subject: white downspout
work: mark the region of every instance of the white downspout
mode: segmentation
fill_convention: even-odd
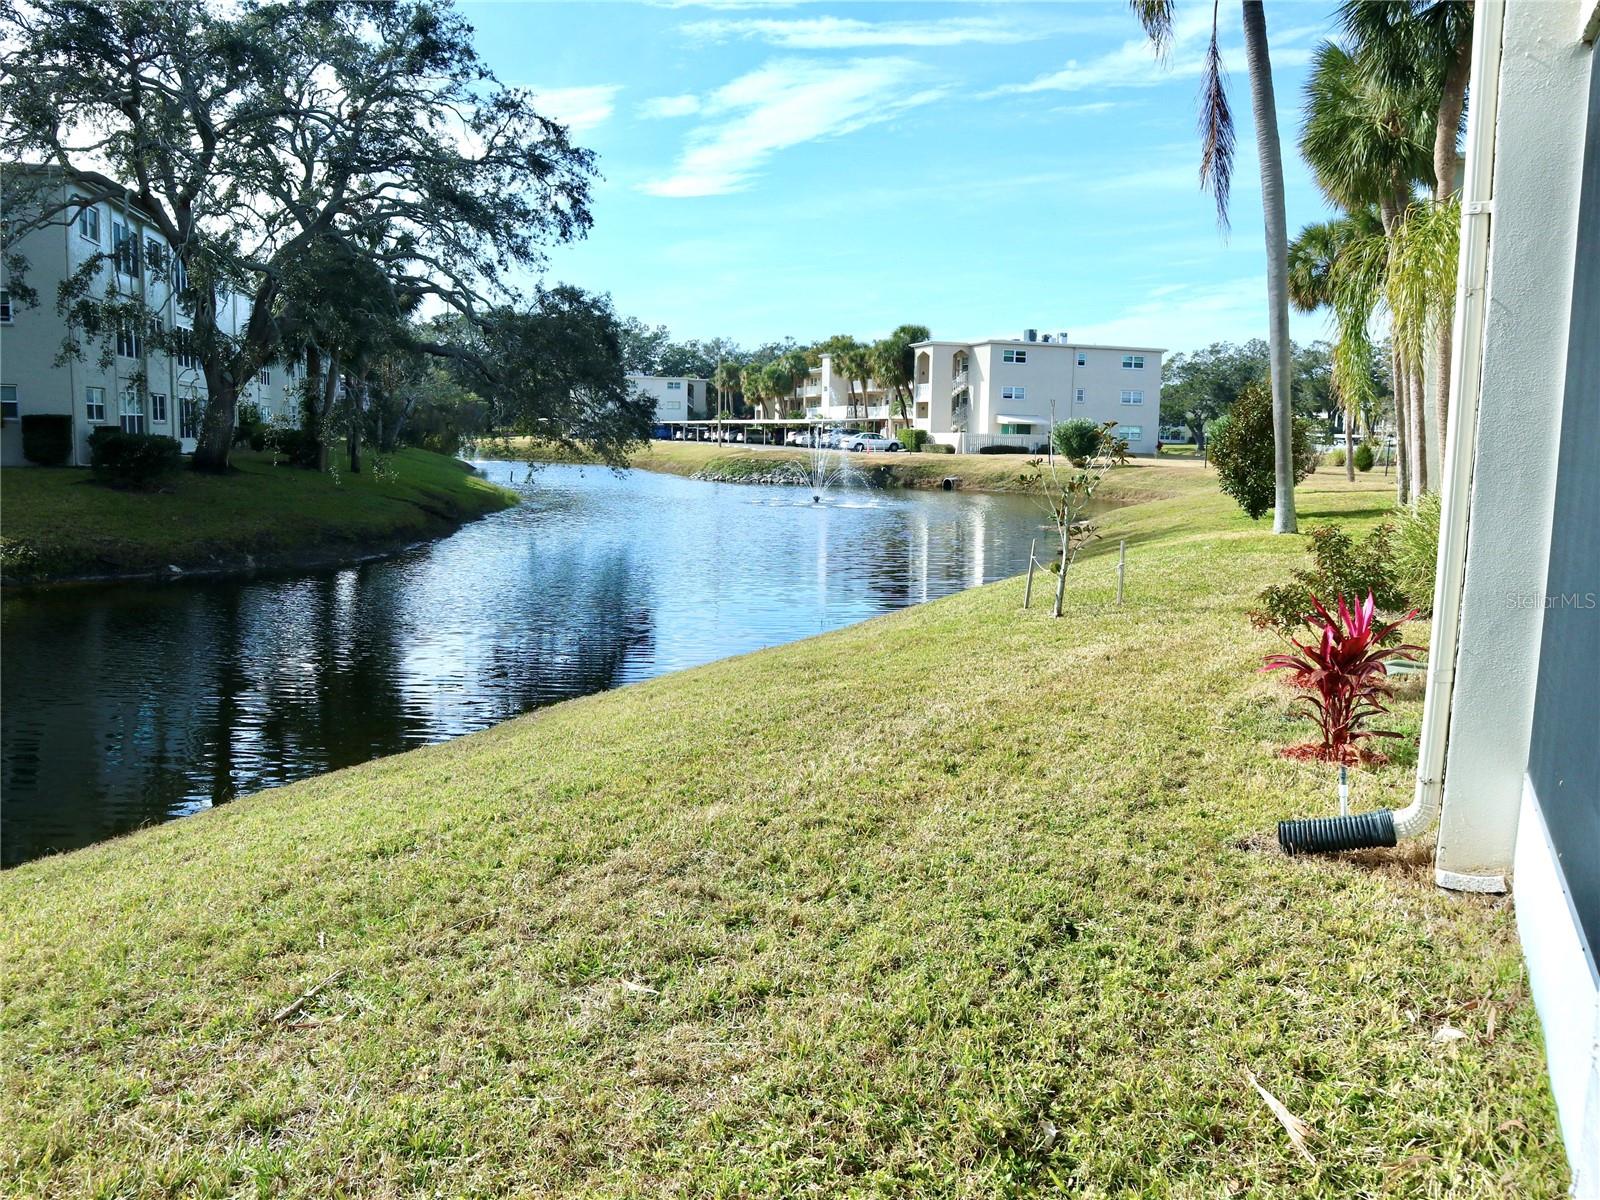
[[[1479,0],[1476,7],[1464,178],[1450,401],[1451,423],[1447,432],[1431,645],[1414,800],[1394,816],[1395,833],[1400,839],[1428,832],[1441,813],[1468,544],[1467,538],[1479,413],[1494,184],[1494,158],[1505,13],[1504,0]],[[1467,884],[1476,890],[1504,890],[1504,878],[1460,880],[1438,878],[1444,886]]]

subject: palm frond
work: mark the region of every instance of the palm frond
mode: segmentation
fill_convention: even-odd
[[[1347,210],[1400,197],[1409,198],[1418,183],[1432,184],[1432,148],[1436,101],[1413,83],[1395,84],[1369,70],[1367,62],[1330,41],[1317,47],[1305,91],[1304,120],[1300,143],[1303,154],[1325,196]]]
[[[1225,231],[1229,228],[1228,206],[1235,145],[1235,129],[1226,91],[1226,74],[1222,64],[1217,33],[1217,4],[1214,0],[1212,36],[1207,51],[1202,85],[1200,113],[1198,125],[1202,141],[1200,172],[1201,188],[1211,192],[1215,200],[1219,227]]]
[[[1174,14],[1174,0],[1130,0],[1130,5],[1150,41],[1158,59],[1164,61],[1170,48],[1172,37]]]
[[[1460,203],[1458,195],[1440,204],[1427,199],[1409,206],[1394,232],[1385,286],[1385,297],[1392,316],[1396,343],[1410,360],[1419,363],[1427,340],[1452,319],[1459,245]]]

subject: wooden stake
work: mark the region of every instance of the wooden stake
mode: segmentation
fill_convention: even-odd
[[[1119,607],[1123,604],[1126,560],[1126,540],[1122,539],[1119,544],[1119,561],[1117,571],[1117,585],[1116,602]]]
[[[1025,611],[1029,608],[1031,601],[1031,593],[1033,582],[1034,571],[1036,564],[1036,552],[1037,538],[1030,543],[1030,558],[1025,588],[1024,605]]]

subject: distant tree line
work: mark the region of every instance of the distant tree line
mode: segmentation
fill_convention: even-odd
[[[1203,450],[1207,426],[1227,414],[1248,386],[1270,378],[1269,345],[1260,338],[1240,344],[1224,342],[1173,356],[1164,362],[1160,413],[1163,427],[1187,427]],[[1305,346],[1291,345],[1294,413],[1319,425],[1325,439],[1331,442],[1342,428],[1342,408],[1334,382],[1333,347],[1321,340]],[[1369,355],[1368,384],[1361,406],[1347,419],[1350,427],[1371,431],[1392,420],[1393,408],[1384,362],[1384,347],[1376,346]]]
[[[805,408],[800,393],[809,372],[820,365],[822,354],[830,354],[834,371],[845,380],[849,406],[863,406],[870,382],[888,391],[901,419],[909,420],[914,370],[914,344],[932,337],[927,325],[903,324],[881,339],[866,343],[848,334],[839,334],[805,346],[790,338],[746,349],[729,339],[674,341],[666,325],[651,326],[633,317],[620,321],[625,370],[638,374],[709,379],[713,388],[711,416],[747,417],[761,404],[784,416],[799,416]]]

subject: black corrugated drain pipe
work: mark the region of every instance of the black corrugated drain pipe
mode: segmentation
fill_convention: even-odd
[[[1391,847],[1397,844],[1394,816],[1389,809],[1381,809],[1374,812],[1337,817],[1280,821],[1278,828],[1278,841],[1286,854],[1313,853],[1327,853],[1366,848]]]

